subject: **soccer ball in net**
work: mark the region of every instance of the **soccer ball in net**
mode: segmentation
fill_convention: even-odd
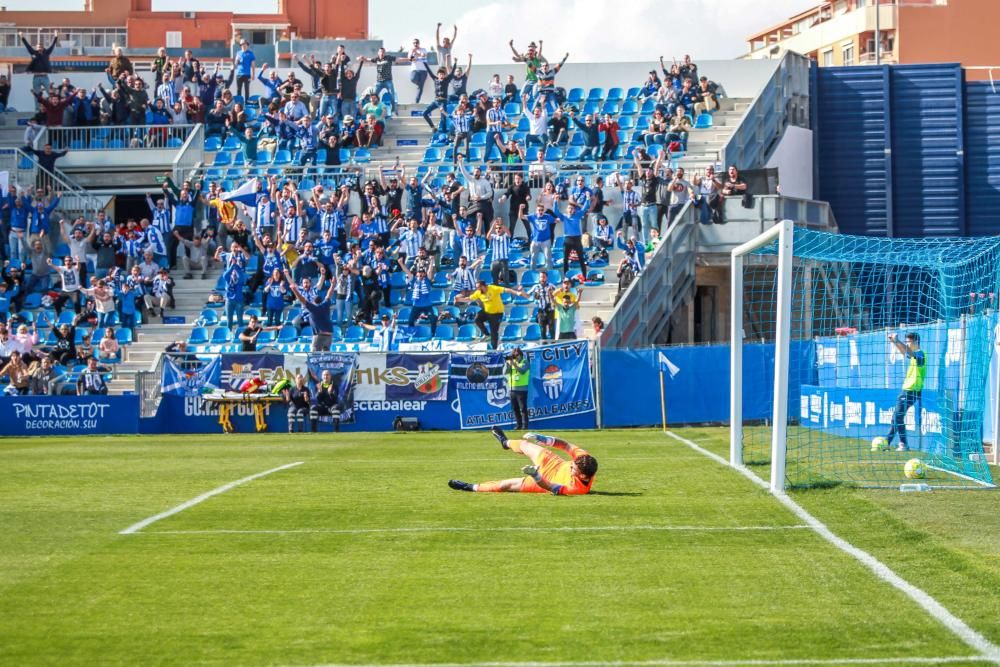
[[[876,452],[881,451],[888,450],[889,446],[888,440],[882,436],[878,436],[873,438],[871,442],[871,451]]]
[[[904,475],[909,479],[921,479],[925,477],[926,473],[926,468],[922,461],[919,459],[914,458],[907,461],[904,466]]]

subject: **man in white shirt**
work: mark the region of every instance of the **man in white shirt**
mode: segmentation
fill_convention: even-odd
[[[427,51],[420,46],[420,40],[414,37],[413,46],[409,52],[407,57],[411,65],[410,74],[410,79],[417,89],[415,103],[420,104],[427,76],[425,65],[427,58]]]
[[[478,213],[482,214],[484,220],[492,221],[494,214],[493,205],[494,191],[493,184],[484,176],[480,167],[476,166],[471,176],[468,171],[461,156],[456,156],[460,171],[466,181],[466,189],[469,194],[469,203],[468,210],[469,214],[474,216]]]

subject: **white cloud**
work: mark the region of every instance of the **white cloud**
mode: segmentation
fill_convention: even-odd
[[[456,21],[459,31],[455,52],[463,62],[470,49],[477,64],[510,62],[509,40],[513,38],[518,51],[523,51],[529,41],[544,41],[544,53],[550,60],[561,59],[566,52],[570,52],[570,62],[653,61],[661,55],[668,59],[690,53],[695,60],[735,58],[746,50],[745,39],[750,32],[764,28],[815,4],[815,0],[731,0],[704,2],[696,0],[613,0],[607,3],[596,0],[509,0],[487,4],[461,14]],[[426,45],[433,45],[433,32],[416,33]],[[451,32],[448,25],[441,33]]]

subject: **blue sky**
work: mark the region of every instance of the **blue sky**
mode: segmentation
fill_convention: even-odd
[[[696,59],[720,59],[736,57],[746,51],[745,36],[814,5],[819,0],[637,0],[606,2],[596,0],[427,0],[370,0],[371,33],[392,49],[408,43],[416,35],[426,44],[432,43],[436,21],[441,21],[449,31],[456,22],[460,28],[455,50],[463,60],[473,44],[476,63],[509,62],[508,42],[512,37],[520,50],[530,40],[545,40],[545,55],[561,57],[567,50],[575,62],[651,60],[663,54],[667,59],[689,53]],[[84,0],[3,0],[9,10],[46,8],[53,10],[81,9]],[[262,11],[276,7],[277,0],[215,0],[212,7],[218,11]],[[154,0],[155,10],[194,11],[204,8],[204,0]]]

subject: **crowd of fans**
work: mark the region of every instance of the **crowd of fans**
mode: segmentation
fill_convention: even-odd
[[[690,59],[651,71],[639,97],[654,100],[654,112],[642,139],[646,147],[665,146],[658,153],[635,147],[631,168],[567,181],[540,153],[523,171],[466,166],[471,135],[484,131],[506,166],[525,163],[525,148],[566,145],[572,128],[583,134],[586,159],[609,159],[619,146],[619,126],[614,116],[584,113],[554,81],[570,55],[551,65],[533,42],[522,54],[510,42],[514,60],[526,64],[524,85],[493,75],[484,88],[467,93],[473,55],[462,68],[453,53],[457,30],[443,39],[437,35],[438,69],[432,70],[418,39],[404,56],[351,57],[341,45],[328,62],[292,56],[311,81],[309,88],[290,70],[284,78],[257,59],[242,39],[227,76],[218,63],[210,73],[190,52],[173,61],[162,48],[152,67],[155,83],[148,87],[119,48],[107,68],[108,85],[88,91],[49,82],[51,45],[27,45],[41,120],[50,126],[205,124],[207,136],[233,137],[243,148],[245,165],[255,164],[260,151],[296,150],[298,163],[315,165],[321,148],[328,164],[339,164],[341,147],[377,145],[397,101],[392,66],[408,64],[419,101],[429,77],[434,95],[423,115],[440,140],[452,143],[456,169],[440,179],[408,173],[399,165],[366,180],[360,168],[356,178],[304,187],[280,177],[258,178],[253,192],[235,195],[247,185],[204,181],[164,182],[162,196],[148,198],[150,217],[114,222],[99,212],[93,220],[53,220],[61,194],[48,188],[12,188],[2,199],[0,253],[5,260],[0,292],[0,377],[9,379],[9,392],[50,392],[66,385],[67,368],[76,367],[77,392],[107,390],[87,369],[120,360],[118,328],[133,331],[138,323],[163,314],[173,306],[173,269],[204,278],[214,263],[222,268],[215,298],[243,350],[255,350],[262,333],[293,325],[297,335],[312,334],[312,350],[325,350],[352,325],[373,331],[375,344],[388,349],[398,337],[397,325],[427,325],[473,323],[495,349],[508,302],[531,305],[543,339],[574,337],[583,284],[603,278],[589,268],[607,266],[613,246],[624,251],[617,268],[620,292],[642,271],[663,230],[690,200],[699,207],[702,222],[721,222],[723,198],[745,194],[746,186],[734,167],[721,179],[712,168],[690,180],[668,160],[672,145],[685,142],[692,123],[687,109],[706,114],[718,108],[718,86],[699,74]],[[521,143],[504,106],[519,100],[530,127]],[[376,86],[359,94],[357,79],[366,63],[376,67]],[[49,146],[35,154],[52,165],[63,153]],[[622,216],[609,221],[605,208],[619,202]],[[266,94],[250,96],[250,81],[261,82]],[[131,141],[165,141],[148,132]],[[105,334],[95,347],[91,330]],[[506,204],[506,218],[495,212]],[[36,374],[50,380],[29,382]]]

